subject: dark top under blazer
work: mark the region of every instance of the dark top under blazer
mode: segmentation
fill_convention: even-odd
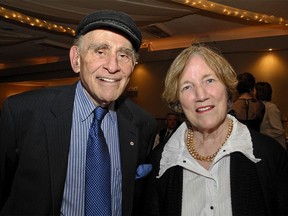
[[[276,141],[257,132],[251,130],[254,154],[256,158],[261,158],[262,160],[256,164],[248,159],[241,153],[237,152],[231,153],[230,172],[232,210],[233,216],[252,215],[250,216],[261,215],[288,215],[288,154]],[[153,166],[157,168],[149,175],[149,183],[147,186],[147,197],[145,205],[146,215],[181,215],[182,203],[183,177],[183,168],[179,166],[175,166],[167,170],[160,179],[155,178],[157,175],[162,151],[153,151],[151,159]]]
[[[22,93],[21,96],[17,95],[11,97],[5,102],[0,122],[0,161],[1,171],[0,204],[1,214],[32,215],[59,215],[62,201],[67,168],[71,131],[73,106],[75,94],[76,84],[75,85],[50,88]],[[115,102],[115,107],[117,114],[118,122],[122,177],[122,209],[123,215],[131,215],[133,204],[133,195],[138,183],[135,179],[136,168],[140,164],[147,163],[147,157],[154,141],[156,130],[156,123],[154,118],[128,99],[121,98]],[[135,145],[130,145],[131,140]]]

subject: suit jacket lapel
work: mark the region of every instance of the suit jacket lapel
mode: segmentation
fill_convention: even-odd
[[[75,91],[76,85],[64,88],[59,94],[56,98],[55,102],[52,106],[50,115],[46,123],[47,129],[47,135],[48,151],[50,168],[51,178],[51,185],[52,195],[55,199],[52,202],[53,210],[53,214],[59,214],[61,206],[66,176],[68,157],[70,142],[72,121],[73,105],[74,101]]]
[[[133,203],[133,195],[134,191],[133,188],[136,170],[137,156],[139,148],[138,138],[139,136],[139,130],[135,123],[132,113],[129,111],[129,107],[124,103],[124,99],[117,102],[117,113],[119,133],[120,149],[121,158],[122,176],[122,198],[123,196],[122,204],[123,208],[122,211],[124,215],[131,213],[132,209],[131,203]]]

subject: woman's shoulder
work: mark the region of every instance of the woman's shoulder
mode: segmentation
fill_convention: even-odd
[[[267,102],[269,101],[265,102],[264,101],[265,107],[265,109],[269,110],[267,109],[275,110],[279,110],[278,106],[275,104],[271,102]]]

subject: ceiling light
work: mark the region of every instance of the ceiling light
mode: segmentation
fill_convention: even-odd
[[[288,27],[288,20],[281,17],[277,17],[273,15],[268,15],[254,12],[240,9],[221,4],[216,3],[211,1],[203,0],[197,2],[196,0],[170,0],[172,1],[186,5],[192,7],[207,11],[228,16],[235,17],[240,19],[244,19],[248,21],[254,21],[262,23],[270,24],[274,24],[278,25],[282,27]]]
[[[69,27],[66,27],[59,25],[43,20],[33,17],[11,10],[5,8],[1,6],[0,7],[0,16],[1,16],[7,19],[12,20],[25,24],[27,24],[34,27],[38,27],[44,29],[58,32],[68,34],[74,36],[75,34],[75,30]]]

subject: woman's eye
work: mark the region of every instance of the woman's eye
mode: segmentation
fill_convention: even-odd
[[[182,92],[183,91],[187,90],[191,88],[191,86],[185,86],[182,88]]]
[[[209,83],[213,83],[215,80],[211,78],[212,79],[209,79],[205,82]]]

